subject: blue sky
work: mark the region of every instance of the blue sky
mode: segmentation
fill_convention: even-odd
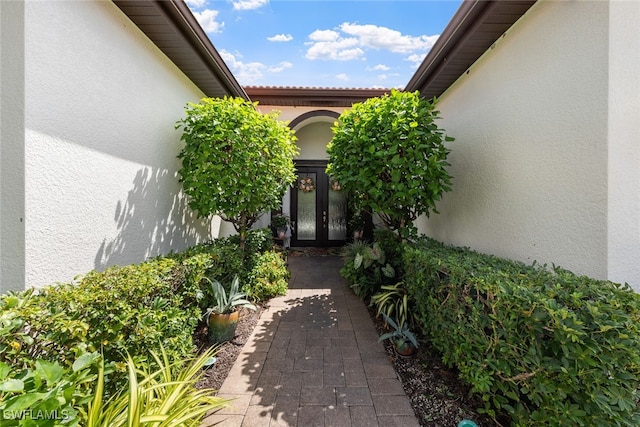
[[[460,5],[460,0],[437,1],[421,0],[408,1],[268,0],[185,0],[193,13],[241,85],[250,86],[338,87],[343,88],[403,88]]]

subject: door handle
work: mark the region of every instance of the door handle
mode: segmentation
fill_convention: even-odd
[[[326,228],[327,226],[327,212],[325,211],[323,211],[323,228]]]

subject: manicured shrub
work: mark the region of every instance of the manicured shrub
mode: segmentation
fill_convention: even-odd
[[[327,173],[341,184],[342,189],[348,193],[355,212],[375,213],[390,227],[406,238],[416,231],[412,223],[421,214],[428,215],[436,210],[436,202],[440,200],[443,194],[451,189],[451,177],[447,171],[449,151],[444,144],[454,140],[436,125],[440,115],[436,108],[436,100],[428,100],[420,96],[419,92],[406,92],[393,90],[381,97],[370,98],[343,111],[333,129],[334,135],[327,148],[329,159]]]
[[[640,425],[639,397],[640,371],[640,297],[627,286],[575,275],[559,268],[548,270],[544,266],[528,265],[478,253],[465,249],[446,246],[426,238],[417,245],[405,249],[405,281],[416,304],[422,325],[431,337],[433,345],[441,351],[445,362],[458,368],[461,377],[473,386],[473,392],[479,393],[485,401],[485,411],[492,415],[499,411],[508,412],[515,426],[599,425]]]
[[[156,258],[140,264],[109,268],[103,272],[92,271],[71,284],[62,284],[0,296],[0,409],[21,411],[31,402],[33,408],[56,409],[75,416],[78,407],[92,395],[87,378],[93,381],[97,372],[96,359],[99,352],[103,354],[105,370],[105,397],[115,395],[128,382],[126,359],[139,366],[155,369],[159,359],[149,357],[150,352],[165,352],[169,361],[179,361],[192,355],[195,349],[191,338],[210,297],[210,280],[216,279],[225,282],[227,277],[240,274],[251,278],[256,298],[263,299],[286,291],[288,272],[280,255],[267,250],[272,238],[261,229],[247,234],[247,262],[243,261],[237,238],[227,238],[199,244],[183,252]],[[69,418],[68,425],[77,425],[75,418]]]
[[[288,287],[288,279],[290,275],[281,253],[274,251],[268,251],[256,256],[255,264],[249,275],[248,283],[242,288],[250,299],[257,302],[264,301],[277,296],[286,294]]]
[[[184,280],[185,268],[174,260],[162,259],[136,265],[109,268],[103,272],[92,271],[73,284],[61,284],[17,295],[0,297],[2,316],[11,327],[3,329],[4,341],[10,344],[0,346],[0,361],[28,368],[33,367],[33,361],[39,359],[57,363],[68,367],[81,353],[102,351],[107,365],[114,368],[128,354],[137,360],[147,357],[149,351],[162,345],[172,358],[180,358],[194,351],[192,336],[201,314],[196,301],[199,290]],[[112,382],[108,383],[108,391],[114,392],[124,380],[124,371],[115,370],[111,376]]]
[[[293,160],[299,151],[295,143],[296,138],[293,131],[284,122],[277,120],[278,113],[263,114],[256,109],[256,104],[241,98],[224,97],[220,98],[203,98],[199,104],[189,103],[185,110],[186,117],[179,121],[176,127],[183,130],[184,147],[178,156],[183,164],[178,171],[185,193],[189,195],[189,204],[202,218],[216,213],[224,220],[232,223],[239,235],[239,247],[244,250],[245,234],[264,212],[278,207],[287,189],[296,179]]]

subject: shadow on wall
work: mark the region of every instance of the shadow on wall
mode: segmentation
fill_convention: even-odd
[[[202,241],[210,238],[212,230],[212,219],[199,219],[188,206],[175,173],[170,173],[167,169],[153,168],[144,168],[138,171],[133,181],[133,188],[129,191],[126,201],[118,201],[113,217],[119,234],[112,240],[104,239],[95,257],[95,270],[101,270],[114,265],[125,265],[140,262],[152,257],[170,252],[171,250],[178,251]]]

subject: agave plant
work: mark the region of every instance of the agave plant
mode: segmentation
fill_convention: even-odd
[[[383,313],[383,316],[386,323],[393,328],[393,330],[380,336],[378,340],[380,343],[386,339],[391,340],[397,353],[403,355],[411,355],[418,347],[418,342],[415,335],[404,322],[400,324],[396,323],[392,318]]]
[[[223,286],[215,279],[211,280],[212,288],[216,303],[213,307],[209,307],[206,312],[206,319],[211,314],[228,314],[233,312],[242,307],[256,310],[256,306],[246,299],[246,294],[239,291],[239,279],[237,275],[233,279],[229,293],[227,294]]]
[[[95,395],[86,412],[86,427],[137,427],[143,424],[158,427],[192,427],[201,426],[204,415],[211,411],[216,411],[227,405],[228,400],[213,396],[213,389],[196,389],[195,384],[200,377],[203,367],[216,352],[217,348],[211,348],[198,357],[190,361],[170,362],[163,347],[161,357],[152,352],[152,354],[159,368],[152,373],[136,365],[130,355],[127,360],[129,376],[129,387],[104,403],[104,365],[100,366]]]

